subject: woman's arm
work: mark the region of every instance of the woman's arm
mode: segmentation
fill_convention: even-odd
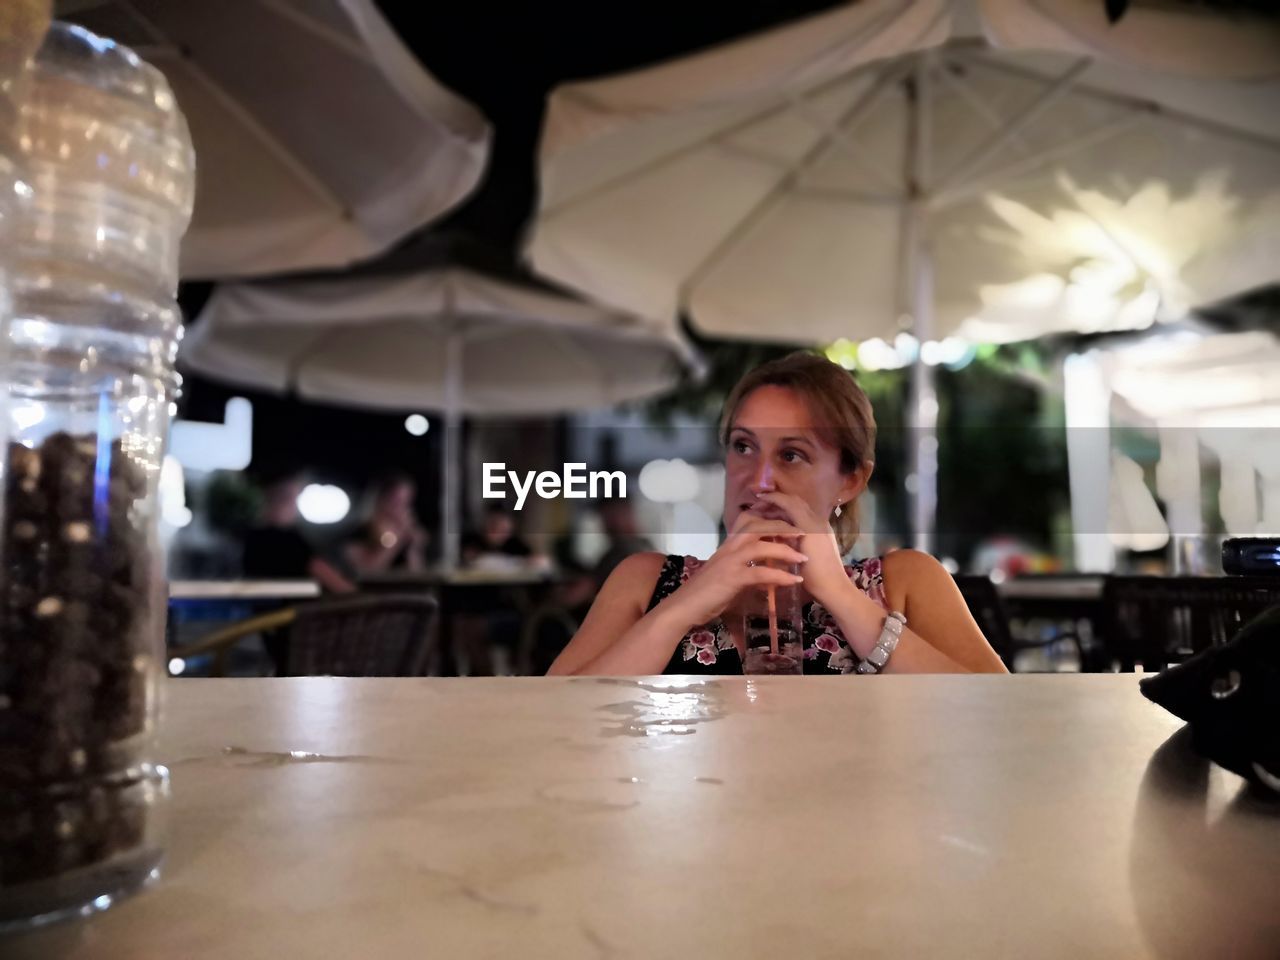
[[[318,557],[313,557],[308,563],[308,574],[321,585],[324,590],[333,593],[350,593],[355,592],[356,588],[352,582],[327,561]]]
[[[388,571],[399,555],[407,549],[411,549],[407,544],[405,539],[397,537],[389,547],[377,541],[362,540],[348,544],[345,551],[348,564],[360,573],[379,573]]]
[[[664,555],[654,552],[633,554],[620,563],[605,581],[579,630],[548,670],[548,675],[648,675],[662,673],[676,646],[691,625],[683,625],[678,614],[672,616],[673,605],[662,602],[646,614],[645,609],[665,560]]]
[[[425,554],[428,536],[424,528],[416,525],[412,528],[409,538],[409,545],[405,553],[406,569],[410,572],[422,572],[426,568]]]
[[[884,556],[883,567],[885,590],[891,606],[906,615],[908,625],[885,668],[885,673],[1008,673],[1001,660],[983,636],[952,577],[932,556],[915,550],[899,550]],[[884,611],[854,586],[852,592],[842,595],[831,611],[856,655],[865,659],[878,641],[884,622]]]

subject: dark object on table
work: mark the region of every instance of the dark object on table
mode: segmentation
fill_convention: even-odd
[[[1230,771],[1280,793],[1280,606],[1254,619],[1228,644],[1207,649],[1185,662],[1139,682],[1145,696],[1189,723],[1197,751]]]
[[[1104,589],[1103,638],[1111,655],[1119,662],[1121,672],[1132,672],[1139,664],[1149,672],[1183,661],[1203,650],[1228,643],[1247,622],[1280,603],[1280,577],[1204,577],[1108,576]]]
[[[1222,549],[1222,565],[1225,573],[1233,575],[1251,575],[1280,577],[1280,538],[1231,538],[1224,541]]]
[[[0,603],[0,887],[52,876],[104,860],[141,842],[150,786],[137,767],[131,745],[146,726],[151,629],[152,556],[143,527],[134,521],[135,504],[148,493],[148,477],[118,441],[100,452],[95,437],[58,432],[33,449],[16,443],[8,445]]]

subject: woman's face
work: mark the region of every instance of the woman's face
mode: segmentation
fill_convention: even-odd
[[[726,529],[731,529],[744,510],[769,518],[788,519],[776,506],[757,500],[756,493],[770,491],[792,494],[804,500],[818,518],[829,518],[837,501],[847,504],[861,491],[863,480],[859,473],[842,474],[838,450],[824,442],[815,430],[811,413],[802,398],[786,387],[767,385],[751,391],[739,404],[730,426],[725,461],[725,502],[723,519]]]
[[[378,506],[380,512],[391,516],[406,517],[412,514],[416,492],[415,486],[407,482],[399,482],[384,490],[381,494]]]

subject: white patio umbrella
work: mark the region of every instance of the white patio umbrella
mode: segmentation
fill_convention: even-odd
[[[1280,369],[1280,337],[1263,330],[1235,333],[1199,334],[1190,331],[1152,343],[1140,341],[1097,353],[1111,396],[1111,408],[1117,421],[1151,427],[1159,438],[1160,461],[1156,476],[1157,490],[1167,505],[1172,532],[1194,543],[1204,534],[1202,460],[1207,449],[1218,460],[1220,514],[1230,535],[1249,535],[1276,528],[1280,515],[1280,386],[1274,373]],[[1183,564],[1187,558],[1175,552],[1174,564]]]
[[[184,278],[247,277],[340,266],[371,257],[459,204],[478,183],[487,162],[490,132],[486,121],[473,107],[439,84],[402,44],[369,0],[60,0],[56,13],[133,49],[164,72],[187,119],[198,158],[195,212],[181,252]]]
[[[442,517],[449,518],[460,503],[458,429],[462,415],[542,416],[616,404],[656,394],[675,385],[683,374],[700,372],[701,362],[686,340],[669,326],[579,302],[561,294],[451,266],[401,275],[219,285],[181,345],[180,364],[215,379],[327,402],[380,409],[441,411],[446,423]],[[457,531],[445,530],[446,565],[457,561]]]
[[[883,338],[908,327],[923,341],[955,334],[1014,341],[1061,329],[1098,330],[1137,326],[1280,276],[1280,23],[1229,19],[1190,4],[1133,5],[1119,25],[1109,25],[1098,0],[863,0],[782,29],[638,72],[561,87],[551,96],[541,149],[542,201],[527,253],[534,269],[598,300],[669,321],[682,312],[708,334],[766,340]],[[928,549],[936,499],[936,404],[929,370],[918,363],[913,378],[916,545]]]

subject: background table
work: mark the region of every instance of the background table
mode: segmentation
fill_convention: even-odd
[[[169,600],[166,624],[166,644],[171,648],[192,644],[210,633],[218,626],[249,618],[267,608],[288,606],[320,597],[321,589],[317,582],[310,580],[174,580],[169,583]],[[249,647],[242,645],[229,655],[230,672],[257,675],[270,670],[270,664],[261,646]],[[195,671],[206,670],[213,660],[212,655],[190,661]]]
[[[179,580],[170,582],[169,593],[171,601],[204,601],[215,600],[268,602],[273,601],[317,598],[321,593],[319,584],[310,580],[278,580],[184,581]]]
[[[5,958],[209,958],[631,957],[1176,958],[1280,956],[1280,819],[1277,806],[1191,755],[1176,720],[1140,697],[1133,675],[761,679],[231,680],[171,681],[163,754],[172,767],[175,799],[170,861],[161,885],[85,923],[62,926],[0,944]]]
[[[507,658],[504,662],[518,673],[523,665],[520,655],[521,628],[563,579],[554,570],[515,566],[504,568],[468,568],[452,570],[394,571],[361,577],[359,588],[365,592],[426,593],[436,597],[440,605],[436,644],[428,672],[436,676],[493,676],[500,652],[493,647],[491,633],[498,634],[505,644],[501,655]],[[509,614],[508,623],[493,624],[489,621],[504,611]]]

